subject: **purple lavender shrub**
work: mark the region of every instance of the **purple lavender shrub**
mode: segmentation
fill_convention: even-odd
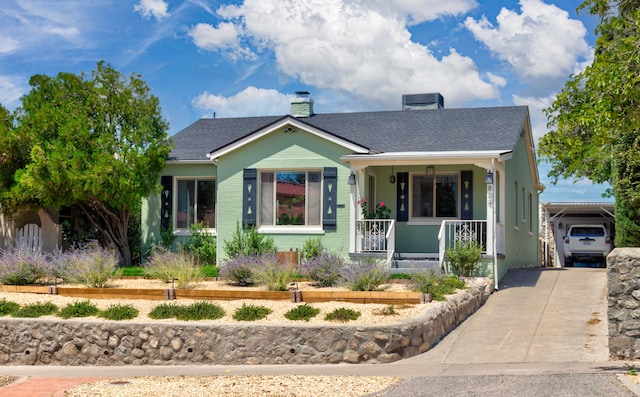
[[[364,261],[351,262],[344,266],[341,273],[341,284],[352,291],[374,291],[378,290],[380,286],[388,281],[390,274],[390,267],[381,262],[373,260],[362,260]]]
[[[336,285],[340,279],[340,273],[345,264],[345,260],[336,253],[326,252],[322,252],[322,253],[308,261],[301,264],[299,270],[303,276],[308,278],[321,287],[330,287]]]
[[[52,278],[54,275],[54,265],[42,252],[33,250],[25,245],[18,245],[17,247],[4,250],[0,250],[0,283],[7,285],[27,285],[45,282],[47,278]]]
[[[70,250],[56,254],[53,259],[56,264],[57,276],[61,278],[68,283],[75,283],[84,285],[90,288],[105,288],[110,286],[111,281],[115,278],[119,277],[120,269],[117,268],[119,258],[114,250],[104,249],[97,246],[87,246],[87,247]]]
[[[254,283],[253,275],[253,271],[256,267],[257,263],[257,257],[252,255],[237,255],[222,266],[219,273],[220,276],[228,280],[229,283],[242,286],[250,285]]]

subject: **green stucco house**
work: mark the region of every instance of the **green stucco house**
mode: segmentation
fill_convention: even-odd
[[[440,94],[403,95],[403,111],[315,114],[307,92],[298,92],[291,102],[291,114],[282,116],[200,119],[172,137],[175,145],[161,177],[162,192],[143,201],[142,246],[159,242],[161,226],[180,238],[188,238],[190,223],[201,223],[217,236],[218,262],[225,260],[224,241],[230,240],[238,224],[272,235],[280,251],[299,250],[308,238],[321,237],[324,246],[345,256],[372,255],[385,258],[394,269],[423,264],[443,266],[444,250],[457,239],[476,240],[485,247],[480,272],[499,281],[509,268],[538,266],[538,197],[543,188],[539,180],[528,107],[500,107],[445,109]],[[382,202],[389,211],[389,219],[370,219],[369,215]]]

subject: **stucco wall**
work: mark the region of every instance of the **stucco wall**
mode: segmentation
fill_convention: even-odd
[[[539,228],[538,193],[533,183],[527,152],[527,146],[525,140],[528,134],[522,134],[511,159],[506,161],[504,177],[505,181],[504,221],[505,243],[504,261],[499,261],[499,279],[503,277],[509,269],[539,266],[538,238]],[[523,222],[522,208],[523,204],[522,189],[524,187],[525,197],[524,203],[526,212]],[[527,194],[531,194],[531,215],[528,214]],[[518,182],[517,203],[515,199],[515,182]],[[516,205],[519,210],[516,216]]]

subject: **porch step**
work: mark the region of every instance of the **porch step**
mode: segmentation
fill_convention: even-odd
[[[438,255],[436,254],[421,253],[419,254],[414,253],[410,254],[398,254],[392,263],[391,268],[391,273],[409,273],[415,270],[432,269],[437,270],[441,270]]]

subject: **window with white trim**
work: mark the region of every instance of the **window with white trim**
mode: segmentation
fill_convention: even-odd
[[[434,177],[427,176],[426,174],[411,174],[411,189],[410,212],[412,218],[455,218],[459,217],[460,210],[459,205],[459,176],[456,172],[451,174],[439,174]]]
[[[260,224],[264,226],[270,225],[305,226],[321,226],[322,198],[322,173],[318,171],[278,171],[274,172],[260,172],[260,200],[259,204]]]
[[[205,228],[213,229],[216,225],[216,190],[215,179],[211,178],[185,178],[176,180],[176,208],[175,223],[177,229],[187,229],[196,224],[201,224]]]

